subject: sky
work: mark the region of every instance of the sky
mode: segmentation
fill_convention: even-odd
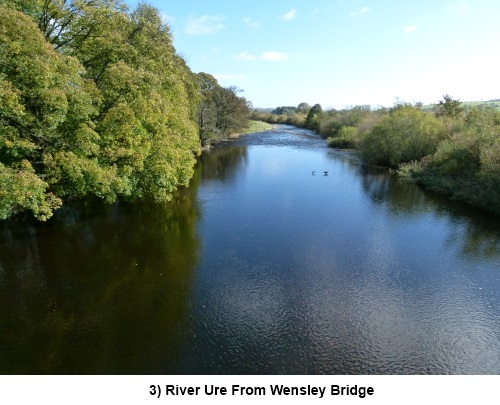
[[[240,94],[258,108],[273,108],[279,106],[296,106],[300,103],[321,104],[323,108],[341,108],[364,104],[389,107],[398,101],[436,103],[446,94],[462,101],[474,101],[500,99],[500,0],[309,0],[305,1],[169,0],[150,0],[146,2],[158,8],[173,32],[175,49],[186,61],[192,71],[212,74],[223,87],[236,86],[244,91]],[[124,0],[133,10],[138,0]]]

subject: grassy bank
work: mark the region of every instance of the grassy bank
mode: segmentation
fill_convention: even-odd
[[[246,134],[265,131],[270,130],[274,128],[274,125],[270,124],[266,122],[254,120],[249,120],[247,128],[246,128],[240,133],[242,134]]]

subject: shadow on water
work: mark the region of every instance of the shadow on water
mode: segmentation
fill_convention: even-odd
[[[237,173],[245,168],[247,161],[247,148],[244,146],[237,146],[236,145],[229,147],[217,147],[204,152],[199,158],[198,163],[195,169],[199,172],[199,174],[203,180],[207,180],[216,179],[223,182],[232,181],[236,178]]]
[[[173,362],[183,343],[182,331],[189,307],[189,296],[192,286],[193,272],[197,262],[199,243],[196,233],[196,225],[199,214],[195,196],[197,187],[195,178],[191,187],[180,191],[170,204],[158,204],[150,202],[107,205],[89,200],[68,204],[46,224],[26,224],[15,222],[0,225],[0,266],[0,372],[12,374],[56,374],[155,373],[162,372],[165,365]]]

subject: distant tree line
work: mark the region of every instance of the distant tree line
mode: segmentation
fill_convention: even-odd
[[[254,112],[252,118],[274,123],[285,123],[311,129],[319,133],[331,147],[359,150],[365,163],[388,166],[397,171],[402,178],[468,203],[500,214],[500,109],[483,105],[475,106],[463,106],[460,101],[446,95],[430,110],[424,110],[422,104],[397,103],[391,108],[374,109],[365,105],[352,107],[341,110],[334,109],[323,111],[319,104],[312,107],[305,113],[289,107],[279,107],[270,113]]]
[[[67,199],[93,195],[111,203],[118,198],[131,199],[150,197],[159,201],[169,200],[177,186],[188,184],[202,140],[222,137],[245,124],[248,105],[235,88],[222,88],[213,77],[202,73],[194,74],[174,49],[169,25],[164,23],[158,10],[142,2],[132,12],[119,0],[0,0],[0,220],[24,211],[31,211],[36,218],[44,221]],[[205,78],[210,78],[210,89],[204,87]]]

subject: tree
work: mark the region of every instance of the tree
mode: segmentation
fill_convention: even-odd
[[[196,120],[196,110],[199,100],[199,88],[196,79],[183,60],[175,52],[169,27],[162,20],[157,9],[141,3],[133,13],[127,13],[114,1],[19,1],[7,1],[11,7],[24,8],[29,15],[0,6],[0,186],[0,217],[5,218],[25,209],[30,210],[40,219],[47,219],[64,198],[82,197],[91,193],[111,203],[119,196],[133,199],[148,196],[160,201],[168,200],[177,186],[188,184],[199,148]]]
[[[197,117],[200,140],[203,142],[208,139],[215,137],[216,129],[216,122],[214,105],[213,100],[213,93],[219,85],[216,79],[211,75],[203,72],[197,73],[197,78],[200,89],[201,97],[197,109]]]
[[[201,99],[198,105],[198,122],[200,137],[202,143],[208,143],[216,141],[242,129],[246,126],[248,116],[250,113],[249,103],[246,99],[238,95],[242,91],[235,87],[231,87],[225,88],[220,86],[214,77],[206,73],[201,72],[197,76],[201,94]]]
[[[322,108],[320,104],[315,104],[310,110],[307,116],[306,121],[306,127],[313,130],[317,131],[319,128],[319,126],[323,112]]]
[[[98,135],[94,130],[92,118],[96,113],[96,89],[92,82],[85,80],[80,74],[84,69],[76,59],[59,53],[46,41],[31,18],[17,11],[0,7],[0,85],[0,150],[2,194],[0,200],[0,217],[5,218],[27,208],[39,219],[46,219],[52,215],[52,210],[60,205],[61,201],[50,189],[55,180],[47,169],[47,160],[57,154],[71,154],[71,164],[78,165],[78,159],[88,159],[88,166],[95,165],[94,158],[98,150]],[[71,178],[75,171],[65,172],[65,178]]]
[[[235,87],[227,87],[229,88],[217,87],[213,93],[213,101],[215,106],[216,122],[216,128],[221,131],[221,136],[226,136],[233,132],[237,132],[246,126],[246,121],[250,111],[247,100],[237,95],[242,91]]]
[[[290,106],[281,106],[272,110],[271,114],[282,115],[292,115],[296,113],[296,107]]]
[[[296,112],[300,114],[304,114],[306,115],[308,114],[311,107],[308,103],[304,102],[301,102],[296,108]]]
[[[463,108],[461,107],[461,103],[458,99],[456,100],[452,98],[452,97],[448,95],[444,95],[443,100],[439,101],[438,105],[436,107],[436,116],[441,117],[457,118],[463,111]]]

